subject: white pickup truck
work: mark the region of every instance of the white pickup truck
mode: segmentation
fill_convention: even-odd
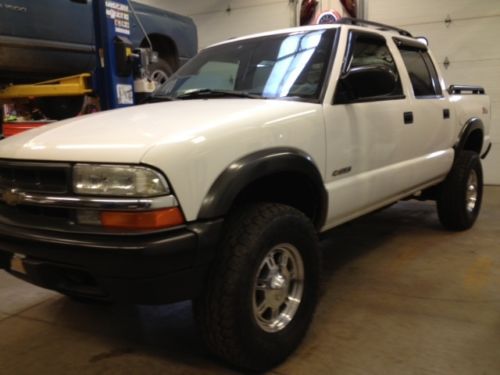
[[[426,44],[403,30],[347,18],[339,24],[288,29],[230,40],[204,49],[158,89],[149,104],[76,118],[14,136],[0,142],[0,267],[21,278],[72,297],[155,304],[193,298],[195,315],[206,343],[213,352],[242,369],[264,371],[281,362],[296,348],[309,326],[317,302],[320,265],[318,234],[356,217],[406,198],[437,200],[438,217],[446,229],[463,230],[472,226],[480,210],[483,182],[480,158],[485,157],[491,147],[489,101],[482,88],[473,86],[446,86]]]

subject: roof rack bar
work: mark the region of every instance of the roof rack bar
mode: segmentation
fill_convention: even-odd
[[[395,31],[401,35],[409,37],[413,37],[411,33],[406,30],[384,24],[371,21],[353,18],[341,18],[337,23],[341,24],[345,24],[359,26],[372,26],[377,28],[380,30],[390,30]]]
[[[464,91],[472,93],[472,94],[483,95],[485,94],[485,90],[484,88],[480,86],[464,85],[450,85],[448,91],[451,94],[456,94],[461,95]]]

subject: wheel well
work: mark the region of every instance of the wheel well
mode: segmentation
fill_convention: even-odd
[[[463,150],[468,150],[473,151],[479,154],[481,150],[483,141],[483,134],[481,130],[477,129],[476,129],[469,134],[463,146]]]
[[[153,50],[159,53],[159,57],[167,61],[175,71],[179,67],[179,63],[178,52],[177,47],[174,41],[170,38],[166,36],[159,34],[153,33],[148,35],[150,40],[153,45]],[[146,38],[144,38],[140,46],[144,48],[150,47]]]
[[[319,204],[321,200],[313,184],[303,174],[292,172],[283,172],[260,178],[246,186],[235,198],[234,205],[240,205],[258,201],[263,202],[272,202],[285,204],[293,207],[304,213],[308,217],[312,220],[316,227],[322,226],[322,209]]]

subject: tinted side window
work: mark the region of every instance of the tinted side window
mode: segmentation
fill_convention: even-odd
[[[340,81],[337,90],[335,102],[340,103],[362,101],[383,100],[400,98],[403,95],[402,88],[396,64],[392,55],[387,46],[384,38],[376,35],[372,35],[365,33],[352,33],[344,69],[344,76]]]
[[[419,97],[438,96],[442,94],[435,69],[429,56],[425,51],[414,49],[408,49],[402,48],[400,51],[409,74],[415,96]]]

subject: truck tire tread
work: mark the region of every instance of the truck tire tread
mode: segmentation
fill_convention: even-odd
[[[266,370],[283,361],[300,342],[309,326],[317,299],[317,291],[320,269],[316,234],[313,225],[306,216],[292,207],[271,203],[260,203],[239,210],[230,216],[227,234],[216,260],[207,285],[206,293],[194,303],[194,315],[207,347],[215,354],[241,369],[256,371]],[[254,258],[255,244],[261,241],[262,234],[275,219],[284,217],[296,223],[300,222],[308,241],[312,244],[309,266],[310,295],[304,298],[306,313],[300,316],[306,318],[297,325],[295,332],[279,332],[280,337],[288,336],[288,341],[280,345],[265,345],[265,341],[251,338],[241,324],[241,320],[243,305],[235,303],[245,291],[245,274],[251,274],[251,263]],[[261,345],[255,345],[259,340]]]
[[[483,175],[479,155],[473,151],[466,150],[460,152],[457,156],[452,169],[443,183],[439,191],[437,202],[437,209],[439,218],[442,225],[449,230],[460,231],[468,229],[473,225],[476,220],[479,213],[482,199],[483,181]],[[471,171],[475,171],[477,178],[477,198],[474,209],[471,211],[467,210],[467,202],[466,197],[468,185],[468,181]]]

